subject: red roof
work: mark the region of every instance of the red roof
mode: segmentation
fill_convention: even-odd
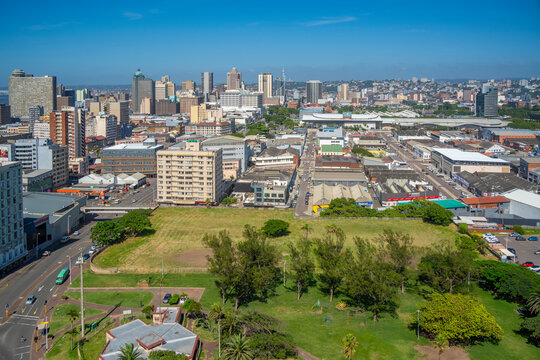
[[[491,196],[489,197],[483,197],[465,198],[461,199],[461,201],[468,205],[476,205],[485,204],[502,203],[509,202],[509,201],[506,197],[502,196]]]

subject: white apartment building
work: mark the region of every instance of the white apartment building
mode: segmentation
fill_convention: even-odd
[[[20,261],[25,257],[27,252],[26,245],[26,238],[23,227],[23,209],[22,186],[22,168],[20,162],[0,162],[0,272],[5,270]]]
[[[179,143],[170,147],[166,150],[157,151],[157,197],[159,203],[174,205],[190,205],[205,202],[209,199],[215,203],[221,201],[223,197],[222,150],[212,151],[202,151],[199,142],[195,140]]]
[[[91,119],[87,120],[86,137],[93,136],[104,136],[107,140],[107,144],[112,144],[118,137],[118,129],[117,120],[116,116],[112,115],[107,115],[103,113],[98,116],[93,116]]]
[[[48,122],[35,122],[33,125],[33,130],[32,134],[33,138],[46,139],[50,138],[50,123]]]

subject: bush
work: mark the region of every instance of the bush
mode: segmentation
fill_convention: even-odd
[[[179,303],[180,296],[177,294],[173,294],[169,300],[169,305],[175,305]]]
[[[531,291],[540,287],[540,277],[536,273],[517,264],[502,263],[497,261],[483,261],[478,263],[481,265],[481,275],[480,279],[484,281],[483,286],[489,290],[493,291],[498,297],[524,304],[530,295]]]
[[[188,360],[187,356],[183,354],[179,354],[174,351],[157,350],[155,351],[150,352],[148,359],[151,360]]]
[[[503,334],[503,330],[496,322],[494,317],[488,313],[485,307],[480,303],[469,296],[457,294],[435,294],[430,301],[421,304],[420,309],[420,331],[429,338],[433,339],[440,335],[444,336],[451,344],[456,344],[471,345],[483,341],[497,342],[502,339]],[[410,313],[411,327],[418,327],[417,312]]]
[[[423,217],[423,221],[437,225],[447,226],[451,223],[454,216],[452,212],[433,202],[429,202],[429,203],[425,208]]]
[[[262,228],[263,233],[271,237],[278,237],[283,236],[289,234],[288,227],[289,227],[289,223],[282,220],[276,219],[273,219],[266,221],[263,227]]]
[[[458,226],[458,232],[462,234],[467,234],[468,232],[468,225],[465,223],[459,223]]]
[[[522,226],[518,225],[516,225],[513,227],[513,231],[518,233],[522,235],[525,233],[525,232]]]
[[[537,316],[525,319],[520,326],[520,333],[526,337],[527,337],[528,341],[536,346],[540,346],[540,317],[538,314]]]
[[[154,308],[154,306],[152,305],[146,305],[148,306],[144,306],[141,310],[141,312],[145,315],[147,319],[151,319],[153,314]]]
[[[233,197],[227,197],[222,200],[221,204],[227,206],[232,205],[237,203],[237,199]]]

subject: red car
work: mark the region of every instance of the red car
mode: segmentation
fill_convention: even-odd
[[[521,264],[525,267],[530,267],[534,266],[534,263],[530,261],[528,261]]]

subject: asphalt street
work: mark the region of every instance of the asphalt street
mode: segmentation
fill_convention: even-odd
[[[307,197],[306,195],[308,191],[312,192],[311,181],[315,164],[316,138],[317,130],[312,129],[308,129],[308,132],[303,155],[301,159],[300,168],[298,172],[298,182],[297,180],[298,197],[295,209],[295,216],[311,216],[312,205],[312,197],[308,197],[308,205],[306,205],[305,201]]]
[[[36,326],[50,316],[51,309],[46,309],[45,302],[57,296],[59,286],[55,284],[56,277],[62,268],[69,267],[69,258],[71,258],[72,272],[73,278],[80,273],[75,263],[82,247],[83,253],[87,253],[91,245],[90,237],[90,229],[97,221],[92,221],[78,229],[73,229],[80,231],[78,236],[71,236],[71,240],[65,244],[59,244],[53,248],[49,248],[51,255],[42,257],[29,263],[18,270],[4,277],[0,282],[0,305],[3,309],[2,320],[0,327],[0,358],[8,360],[12,359],[29,360],[31,352],[35,350],[36,345],[33,340],[36,333]],[[26,305],[25,301],[29,295],[34,295],[38,299],[32,304]],[[10,316],[6,319],[6,307]],[[38,341],[38,346],[43,346],[42,341]],[[67,286],[70,280],[69,278],[63,286]]]
[[[148,185],[143,188],[134,189],[130,189],[126,192],[110,193],[108,195],[111,199],[111,206],[120,206],[124,207],[129,206],[149,206],[154,205],[157,198],[156,187],[156,178],[147,178]],[[101,199],[92,198],[87,200],[87,206],[90,207],[103,205]],[[118,200],[117,204],[114,200]]]

